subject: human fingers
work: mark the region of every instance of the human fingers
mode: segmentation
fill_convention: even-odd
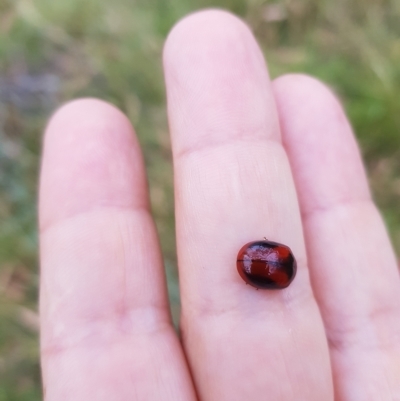
[[[177,24],[169,36],[164,51],[169,117],[174,157],[177,235],[182,305],[182,336],[194,379],[201,400],[293,400],[333,400],[328,350],[322,323],[310,286],[299,209],[288,161],[280,140],[279,125],[268,75],[262,55],[250,31],[240,20],[225,12],[211,10],[194,14]],[[243,282],[236,270],[236,256],[242,245],[252,240],[260,240],[264,237],[289,245],[298,261],[298,274],[291,286],[283,291],[257,291]]]
[[[301,207],[313,287],[324,321],[330,349],[337,401],[400,400],[400,283],[395,257],[382,220],[371,198],[358,148],[345,115],[339,103],[328,89],[313,78],[297,75],[282,76],[274,82],[274,91],[277,101],[283,135],[283,141],[291,163]]]
[[[43,376],[46,401],[89,400],[194,400],[194,394],[181,349],[170,320],[160,250],[154,225],[149,209],[146,179],[139,144],[127,119],[118,110],[102,101],[86,99],[73,102],[61,108],[50,121],[45,135],[40,187],[41,277],[40,303],[41,317],[41,343]]]

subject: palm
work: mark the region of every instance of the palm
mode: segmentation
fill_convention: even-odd
[[[365,401],[366,400],[400,400],[400,310],[399,281],[394,255],[382,223],[370,197],[359,154],[349,126],[338,103],[325,87],[311,78],[287,75],[270,84],[262,56],[248,29],[234,17],[218,11],[206,11],[187,18],[174,29],[167,42],[164,56],[175,173],[176,219],[182,305],[182,345],[171,326],[160,251],[149,208],[145,174],[139,146],[126,118],[111,106],[97,100],[81,100],[65,106],[52,119],[46,132],[41,182],[40,213],[42,274],[41,295],[43,370],[47,401],[86,400],[240,401],[249,400]],[[281,291],[257,291],[245,285],[235,270],[236,253],[245,242],[265,237],[289,245],[298,260],[298,275],[289,288]]]

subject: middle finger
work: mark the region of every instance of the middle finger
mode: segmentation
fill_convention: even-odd
[[[188,17],[177,25],[169,36],[164,55],[170,123],[174,155],[178,249],[182,300],[182,327],[184,344],[197,388],[201,400],[242,400],[246,399],[297,400],[333,400],[328,351],[321,318],[310,286],[298,203],[287,158],[280,141],[279,125],[268,76],[261,52],[247,27],[235,17],[220,11],[205,11]],[[298,275],[289,288],[279,291],[258,291],[244,284],[236,271],[236,255],[242,245],[253,240],[260,240],[265,236],[271,240],[287,244],[292,250],[298,262]]]

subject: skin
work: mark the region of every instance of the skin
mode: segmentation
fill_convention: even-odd
[[[186,17],[173,28],[165,44],[164,61],[170,131],[173,146],[177,237],[182,310],[180,342],[171,324],[160,247],[150,211],[143,159],[135,133],[126,117],[113,106],[95,99],[76,100],[60,108],[51,119],[45,133],[40,188],[42,362],[46,401],[156,401],[241,401],[245,400],[298,401],[400,401],[400,283],[395,256],[385,228],[371,197],[359,151],[349,124],[337,99],[323,83],[303,75],[284,75],[271,83],[263,56],[247,25],[224,11],[206,10]],[[244,283],[236,271],[236,254],[244,243],[265,237],[290,246],[298,262],[298,273],[292,284],[283,291],[257,291]]]

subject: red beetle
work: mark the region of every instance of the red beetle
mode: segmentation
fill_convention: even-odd
[[[266,240],[249,242],[240,249],[237,259],[237,268],[240,275],[246,283],[258,289],[279,289],[286,288],[292,281],[296,274],[297,268],[297,264],[292,252],[288,246],[278,243]]]

